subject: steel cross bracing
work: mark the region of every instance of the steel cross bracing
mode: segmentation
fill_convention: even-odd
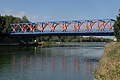
[[[33,34],[37,35],[38,34],[43,35],[41,34],[45,35],[43,34],[50,35],[48,34],[55,35],[60,34],[65,35],[63,34],[68,34],[68,35],[72,33],[74,35],[75,33],[80,34],[86,34],[90,33],[92,34],[97,33],[95,34],[104,33],[112,33],[114,32],[113,25],[115,21],[116,20],[110,19],[96,19],[92,20],[76,20],[60,21],[54,21],[48,22],[50,21],[44,22],[28,23],[11,24],[10,23],[11,30],[11,34],[23,34],[21,35],[26,34]]]

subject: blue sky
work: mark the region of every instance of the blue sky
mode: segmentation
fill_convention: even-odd
[[[79,19],[77,20],[94,19],[100,19],[111,18],[115,19],[117,14],[118,14],[118,10],[120,9],[120,0],[0,0],[0,14],[5,15],[11,15],[19,17],[26,15],[30,21],[34,22],[41,21],[50,21],[67,20],[74,20]]]

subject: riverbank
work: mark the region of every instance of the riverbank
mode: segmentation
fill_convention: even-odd
[[[105,47],[105,50],[103,55],[101,59],[97,69],[94,74],[95,74],[95,80],[119,80],[120,78],[120,43],[116,42],[112,42],[114,43],[107,44]]]
[[[38,42],[38,46],[43,47],[103,47],[108,43],[104,42]]]

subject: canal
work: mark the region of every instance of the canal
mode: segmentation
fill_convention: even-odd
[[[88,46],[82,47],[77,47],[79,46],[73,47],[54,47],[48,48],[34,47],[28,47],[10,46],[0,46],[0,80],[92,80],[94,79],[93,72],[96,68],[99,62],[99,60],[104,50],[104,47],[86,47]]]

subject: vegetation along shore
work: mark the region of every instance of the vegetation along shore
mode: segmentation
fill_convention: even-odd
[[[109,44],[108,43],[105,47],[105,50],[103,55],[100,61],[100,63],[96,71],[94,72],[95,76],[95,80],[119,80],[120,78],[120,43],[118,42],[114,42]]]

